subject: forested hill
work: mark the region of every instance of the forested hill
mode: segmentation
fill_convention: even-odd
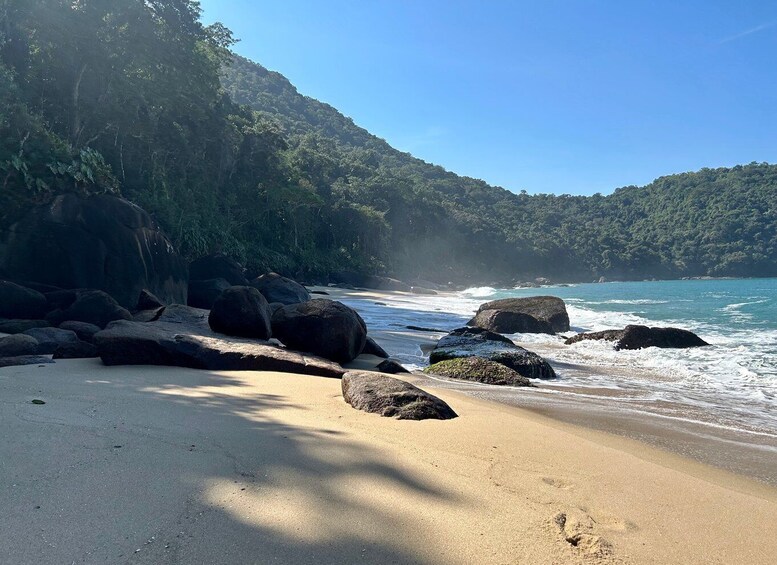
[[[446,281],[484,282],[545,276],[568,280],[725,275],[777,276],[777,166],[758,164],[664,177],[645,187],[620,189],[610,196],[579,197],[517,194],[457,175],[395,150],[326,104],[303,96],[281,75],[233,54],[230,30],[201,24],[198,3],[192,0],[113,0],[109,2],[72,2],[65,0],[8,0],[0,5],[0,253],[3,233],[31,207],[63,192],[120,193],[152,212],[188,258],[219,249],[246,263],[252,271],[274,270],[308,278],[346,270]]]

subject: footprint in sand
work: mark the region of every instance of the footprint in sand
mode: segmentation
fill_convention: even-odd
[[[546,485],[552,486],[561,490],[569,490],[574,488],[574,484],[570,482],[563,479],[551,477],[543,477],[542,480]]]
[[[604,558],[612,555],[613,549],[610,542],[595,532],[596,522],[591,516],[585,513],[569,512],[562,512],[553,517],[553,522],[560,532],[567,543],[588,558]]]

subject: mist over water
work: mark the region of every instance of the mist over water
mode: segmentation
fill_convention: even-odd
[[[360,311],[371,330],[408,335],[405,325],[413,325],[442,330],[423,336],[437,339],[452,329],[464,325],[481,303],[501,298],[553,294],[566,302],[572,328],[567,336],[579,332],[621,328],[629,324],[677,327],[693,331],[709,343],[710,347],[677,350],[651,348],[635,351],[615,351],[609,342],[585,341],[569,346],[563,345],[563,337],[538,334],[517,334],[510,336],[515,342],[546,357],[556,369],[559,380],[541,384],[549,392],[565,395],[608,397],[614,408],[621,406],[737,430],[777,437],[777,279],[748,279],[604,283],[524,289],[473,288],[453,295],[424,297],[398,296],[383,300],[385,306],[361,300],[346,301]],[[387,350],[405,364],[420,368],[427,364],[427,355],[409,339],[405,345],[391,343]]]

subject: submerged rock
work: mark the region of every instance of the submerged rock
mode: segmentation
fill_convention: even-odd
[[[442,400],[404,381],[377,373],[361,371],[352,371],[345,374],[342,379],[342,391],[344,400],[356,409],[398,419],[422,420],[427,419],[438,419],[442,420],[455,418],[457,414]]]
[[[710,345],[694,333],[687,330],[670,327],[649,327],[641,325],[630,325],[622,330],[609,330],[579,334],[566,340],[567,346],[585,340],[603,340],[616,342],[614,348],[618,350],[632,350],[650,347],[667,348],[688,348],[705,346]]]
[[[548,296],[521,298],[511,298],[492,301],[481,305],[471,325],[499,333],[546,333],[551,334],[569,330],[569,318],[563,300],[557,297]]]
[[[467,357],[445,360],[434,364],[424,369],[425,373],[456,379],[472,381],[494,385],[519,386],[531,386],[529,379],[523,376],[516,371],[500,363],[480,357]]]
[[[430,354],[430,365],[446,360],[469,357],[481,357],[501,364],[515,371],[526,378],[551,379],[556,377],[554,370],[544,358],[517,345],[507,338],[484,329],[467,327],[458,329],[441,338]]]

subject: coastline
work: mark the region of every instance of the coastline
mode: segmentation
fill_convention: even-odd
[[[777,550],[777,541],[767,533],[777,520],[777,489],[627,439],[561,422],[524,410],[441,388],[433,390],[460,414],[451,421],[399,421],[354,410],[342,400],[339,380],[281,373],[199,371],[173,367],[105,367],[96,359],[0,369],[0,423],[7,432],[0,442],[3,508],[8,510],[0,520],[5,559],[17,564],[51,562],[178,563],[182,562],[379,563],[769,563]],[[32,405],[33,397],[47,401],[43,406]]]

